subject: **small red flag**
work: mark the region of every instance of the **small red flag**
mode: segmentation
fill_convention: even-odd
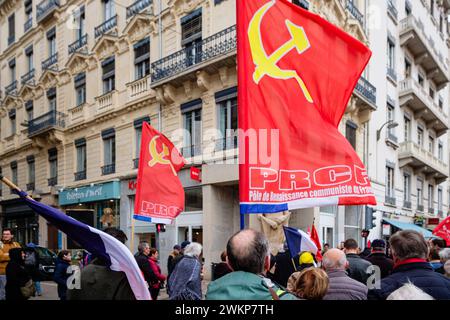
[[[322,260],[322,256],[321,251],[322,249],[318,234],[314,224],[313,224],[311,229],[311,233],[310,236],[312,241],[314,242],[318,249],[316,256],[317,261],[321,261]]]
[[[450,246],[450,216],[445,219],[434,229],[432,233],[437,236],[445,240],[447,244],[447,246]]]
[[[170,224],[184,209],[185,195],[183,187],[177,175],[178,171],[184,166],[185,160],[169,139],[145,122],[144,121],[142,131],[141,147],[138,172],[134,219],[158,223]]]
[[[200,169],[195,167],[191,167],[190,176],[191,174],[191,179],[194,180],[201,182],[201,171]]]

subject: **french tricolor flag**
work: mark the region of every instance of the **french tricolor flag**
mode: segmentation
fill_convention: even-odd
[[[308,234],[302,230],[284,226],[283,227],[287,243],[291,256],[294,257],[301,252],[306,251],[310,252],[316,256],[318,249],[316,245]]]
[[[91,227],[68,216],[56,209],[36,201],[29,197],[26,192],[14,190],[28,206],[64,233],[70,238],[75,241],[88,251],[106,261],[112,271],[121,271],[125,273],[131,288],[137,300],[151,300],[151,298],[147,285],[135,259],[127,247],[122,243],[108,234],[100,230]]]

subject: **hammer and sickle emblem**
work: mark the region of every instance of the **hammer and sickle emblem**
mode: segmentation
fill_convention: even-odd
[[[275,3],[275,0],[267,3],[258,10],[250,21],[248,32],[252,58],[256,66],[253,76],[253,79],[257,85],[262,78],[266,75],[276,79],[287,80],[292,78],[296,80],[302,90],[305,97],[308,102],[313,103],[311,95],[304,82],[295,70],[284,70],[277,66],[277,63],[288,53],[295,48],[299,55],[310,48],[310,43],[303,28],[296,25],[287,19],[285,23],[292,38],[281,46],[269,56],[266,52],[262,41],[261,28],[261,23],[264,16],[267,12]]]
[[[151,158],[151,159],[148,163],[148,164],[151,168],[157,164],[168,165],[171,167],[172,171],[175,176],[177,175],[175,168],[173,166],[172,162],[168,159],[167,158],[170,154],[169,148],[163,143],[163,145],[162,143],[163,149],[161,153],[158,152],[156,146],[156,141],[161,137],[157,135],[152,138],[152,139],[149,144],[149,150]]]

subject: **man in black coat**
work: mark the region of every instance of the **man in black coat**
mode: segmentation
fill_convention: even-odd
[[[386,254],[386,242],[381,239],[377,239],[372,242],[371,253],[366,259],[374,265],[379,266],[381,274],[381,279],[382,279],[390,275],[393,269],[394,264],[393,260],[388,258]]]
[[[149,243],[145,242],[141,242],[138,246],[138,254],[135,258],[138,265],[144,276],[145,281],[147,282],[149,286],[150,286],[156,282],[160,282],[159,281],[156,276],[150,265],[149,259],[150,249]]]
[[[395,233],[390,239],[390,247],[392,252],[394,263],[393,271],[391,275],[381,280],[380,289],[369,290],[369,299],[385,300],[390,294],[400,288],[405,284],[410,282],[437,300],[450,300],[450,279],[434,271],[431,266],[427,261],[428,249],[427,243],[420,232],[409,230],[406,230]]]
[[[362,258],[358,254],[358,244],[356,240],[352,239],[349,239],[344,242],[344,251],[346,255],[349,265],[347,272],[350,277],[355,280],[367,285],[367,280],[370,274],[370,270],[368,269],[372,264],[368,261]]]

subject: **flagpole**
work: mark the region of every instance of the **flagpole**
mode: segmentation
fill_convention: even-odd
[[[0,175],[0,180],[8,186],[9,188],[17,190],[18,192],[22,192],[22,190],[10,180],[2,175]],[[27,195],[28,198],[31,199],[32,199],[31,196]]]
[[[131,235],[130,246],[129,248],[132,253],[133,253],[134,245],[135,229],[135,220],[133,216],[130,218],[132,219],[131,224]]]

